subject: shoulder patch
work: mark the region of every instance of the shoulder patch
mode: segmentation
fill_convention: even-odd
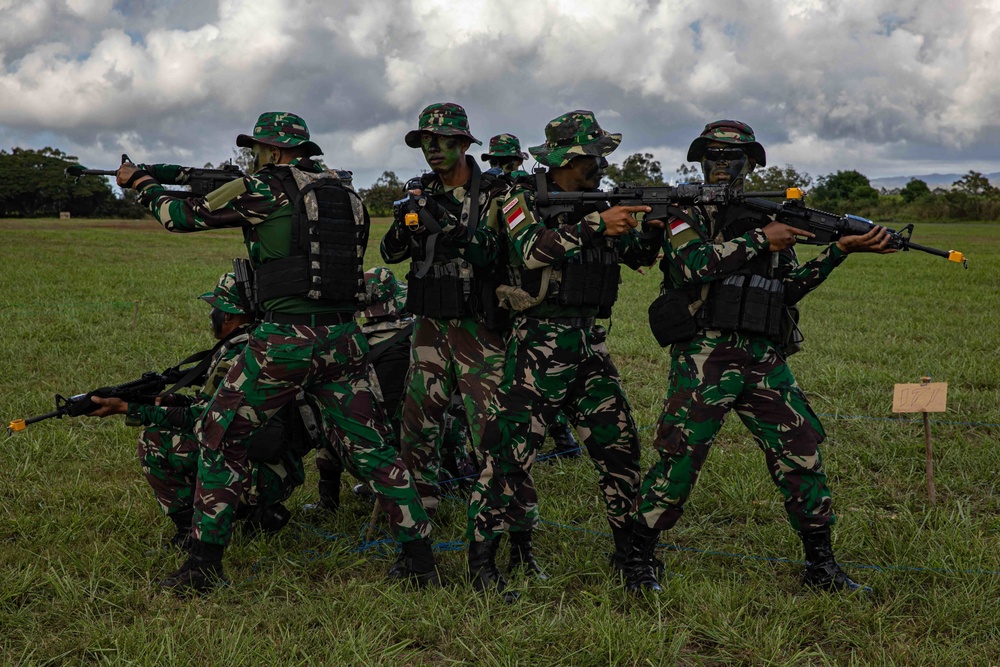
[[[699,235],[691,226],[688,222],[676,217],[672,217],[667,222],[667,227],[669,234],[669,241],[674,250],[679,249],[691,241],[700,239]]]
[[[535,219],[528,202],[523,192],[512,196],[508,199],[504,201],[502,208],[502,216],[509,234],[514,235],[520,230],[535,224]]]
[[[237,178],[219,187],[205,196],[208,208],[210,212],[220,209],[241,195],[247,192],[246,178]]]

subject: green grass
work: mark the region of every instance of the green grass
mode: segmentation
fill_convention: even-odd
[[[790,363],[829,431],[823,450],[839,519],[833,541],[851,576],[876,588],[873,599],[805,593],[798,584],[801,553],[759,452],[736,419],[720,435],[680,524],[664,537],[668,577],[658,598],[633,598],[610,578],[605,556],[610,547],[592,467],[584,459],[536,466],[544,523],[536,543],[551,580],[544,584],[516,579],[523,598],[513,608],[474,594],[464,583],[432,592],[410,592],[382,581],[394,554],[388,549],[357,550],[370,508],[345,491],[341,515],[319,523],[297,512],[285,532],[260,541],[236,539],[227,553],[227,570],[235,585],[202,599],[182,599],[155,591],[154,583],[178,565],[178,557],[143,554],[171,531],[152,501],[135,460],[135,432],[116,419],[43,422],[0,442],[0,659],[4,664],[295,665],[317,664],[654,665],[1000,665],[1000,559],[999,428],[1000,414],[997,313],[1000,302],[1000,229],[986,224],[918,225],[916,241],[968,253],[970,270],[921,253],[852,257],[802,306],[806,346]],[[26,221],[0,221],[6,243],[0,281],[0,418],[13,419],[51,410],[53,393],[73,394],[165,367],[211,344],[206,306],[194,296],[209,289],[243,247],[237,231],[171,236],[153,223]],[[664,392],[667,358],[646,327],[646,307],[658,290],[659,271],[626,275],[609,343],[641,427],[654,423]],[[922,374],[949,383],[949,410],[933,426],[938,504],[925,500],[922,425],[890,418],[893,383],[917,381]],[[464,532],[464,507],[453,499],[443,505],[434,535],[446,575],[457,582],[464,568],[464,551],[449,550]],[[289,502],[294,509],[316,498],[314,474]],[[377,243],[386,226],[374,227],[368,265],[378,264]],[[652,463],[651,430],[643,430],[644,466]]]

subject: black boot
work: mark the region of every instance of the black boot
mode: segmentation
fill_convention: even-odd
[[[198,540],[193,540],[189,557],[180,568],[158,584],[161,588],[170,590],[180,593],[203,593],[221,585],[229,585],[229,581],[225,576],[222,564],[222,557],[225,546],[211,544]]]
[[[246,518],[242,528],[243,534],[248,538],[252,538],[262,533],[269,534],[274,534],[278,532],[287,524],[291,517],[291,513],[282,503],[276,503],[265,507],[256,507]]]
[[[340,506],[340,487],[341,479],[339,474],[334,478],[328,478],[324,475],[318,483],[319,499],[317,503],[310,503],[303,506],[303,511],[309,512],[322,511],[332,514],[336,514]]]
[[[430,537],[428,537],[413,541],[401,543],[401,551],[395,562],[388,571],[387,579],[397,581],[407,581],[413,583],[419,588],[443,586],[445,582],[437,568],[432,549]]]
[[[633,522],[631,540],[624,570],[626,589],[635,592],[658,592],[662,590],[658,583],[653,563],[654,559],[654,553],[661,531],[649,528],[642,523]]]
[[[613,571],[617,576],[624,577],[626,563],[630,552],[633,529],[635,522],[629,519],[625,526],[611,526],[612,533],[615,549],[608,560]],[[655,576],[659,578],[665,571],[665,566],[663,561],[654,555],[652,561]]]
[[[522,568],[525,573],[533,576],[540,581],[545,581],[549,579],[535,559],[532,552],[532,531],[509,532],[510,547],[509,571],[513,574],[517,568]]]
[[[611,526],[613,540],[615,548],[609,559],[613,572],[619,576],[624,577],[627,560],[630,552],[632,535],[634,522],[629,519],[624,526]]]
[[[507,582],[499,571],[496,565],[495,557],[499,544],[499,537],[494,539],[470,543],[468,559],[470,581],[475,590],[481,592],[492,591],[503,595],[504,602],[513,603],[519,595],[513,591],[506,590]]]
[[[803,585],[821,590],[872,593],[872,588],[856,583],[844,573],[835,559],[832,548],[829,525],[819,529],[800,533],[804,548],[806,559],[806,568],[803,580]]]
[[[354,495],[362,499],[367,500],[373,504],[375,501],[375,496],[371,488],[367,483],[359,482],[353,486],[351,490]]]
[[[552,438],[554,442],[553,457],[572,458],[577,458],[581,456],[581,450],[573,435],[571,428],[568,424],[553,424],[549,430],[549,434]]]
[[[145,555],[152,556],[162,550],[171,551],[175,550],[186,553],[190,550],[192,541],[191,532],[193,513],[193,508],[189,508],[167,515],[176,528],[175,533],[167,542],[163,543],[161,549],[155,549],[147,551]]]

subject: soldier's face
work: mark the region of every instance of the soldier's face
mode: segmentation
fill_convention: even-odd
[[[580,184],[583,189],[594,189],[599,187],[601,180],[608,165],[607,161],[604,157],[586,156],[581,156],[573,159],[570,164],[577,172]]]
[[[498,158],[491,158],[489,161],[491,167],[500,167],[503,173],[508,176],[513,172],[521,168],[523,162],[520,158],[512,157],[502,157]]]
[[[224,328],[226,321],[226,313],[218,309],[213,307],[209,314],[213,334],[216,339],[221,340],[224,336]]]
[[[711,142],[707,146],[701,161],[706,183],[731,183],[748,172],[750,165],[748,157],[742,148],[720,142]]]
[[[435,173],[446,173],[452,171],[464,155],[470,144],[468,140],[462,137],[439,135],[424,131],[421,135],[421,148],[427,163]]]
[[[277,148],[263,144],[257,143],[253,143],[251,150],[252,158],[251,167],[251,171],[255,173],[267,165],[276,163],[280,152]]]

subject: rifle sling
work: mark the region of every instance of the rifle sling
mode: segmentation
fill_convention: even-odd
[[[187,387],[193,384],[206,374],[212,363],[215,353],[227,344],[237,335],[244,333],[243,327],[238,327],[228,336],[216,343],[213,348],[195,353],[186,358],[175,366],[167,370],[163,375],[167,375],[172,371],[176,373],[182,372],[181,367],[189,363],[197,363],[189,369],[183,372],[182,376],[174,385],[160,393],[159,396],[175,393],[180,389]]]
[[[412,333],[413,325],[412,323],[398,331],[389,338],[377,344],[370,349],[367,359],[370,365],[374,365],[377,360],[394,345],[399,342]]]

